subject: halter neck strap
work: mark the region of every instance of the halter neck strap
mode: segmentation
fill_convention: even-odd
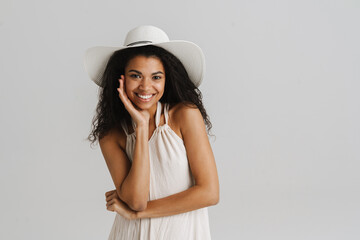
[[[155,114],[155,119],[156,129],[159,125],[160,120],[161,112],[162,105],[160,101],[158,101],[157,105],[156,116]]]
[[[168,113],[169,105],[170,104],[166,103],[164,109],[165,123],[166,124],[168,124]]]

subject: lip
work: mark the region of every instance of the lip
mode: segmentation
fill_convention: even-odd
[[[148,102],[152,100],[156,94],[147,94],[135,93],[136,98],[140,101],[143,102]],[[143,95],[152,95],[150,98],[146,99],[144,99],[138,96],[138,94]]]
[[[144,95],[154,95],[156,93],[143,93],[135,92],[135,94]]]

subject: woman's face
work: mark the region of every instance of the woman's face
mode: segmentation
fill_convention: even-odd
[[[149,110],[154,113],[156,111],[157,103],[163,95],[165,86],[165,71],[162,63],[159,58],[155,57],[136,56],[130,60],[125,68],[125,87],[126,93],[129,99],[139,108],[145,110],[145,109]]]

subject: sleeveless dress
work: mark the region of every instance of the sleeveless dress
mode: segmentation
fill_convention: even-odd
[[[183,140],[172,130],[168,124],[168,113],[169,105],[165,104],[164,108],[165,124],[159,127],[162,105],[159,100],[157,107],[155,118],[156,127],[149,141],[150,179],[150,187],[149,200],[153,200],[166,197],[185,190],[194,185],[194,180],[189,165]],[[145,218],[132,220],[128,220],[117,213],[109,236],[108,240],[211,240],[208,215],[208,207],[197,209],[197,210],[169,216],[154,218]],[[130,161],[132,161],[136,138],[135,133],[129,134],[126,126],[124,123],[122,126],[127,136],[126,147],[126,153]]]

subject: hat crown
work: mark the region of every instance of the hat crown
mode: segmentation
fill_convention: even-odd
[[[126,37],[124,42],[124,46],[131,46],[144,44],[155,43],[169,42],[169,38],[165,32],[159,28],[158,28],[154,26],[146,25],[148,26],[140,26],[133,29],[129,31]]]

